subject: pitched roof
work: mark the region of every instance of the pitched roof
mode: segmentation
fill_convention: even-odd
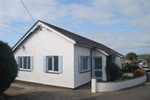
[[[95,41],[89,39],[82,36],[78,35],[74,33],[61,28],[55,26],[48,23],[44,22],[40,20],[39,21],[45,24],[51,28],[55,30],[68,37],[76,41],[76,43],[78,43],[91,46],[96,47],[106,52],[107,54],[112,55],[119,56],[117,55],[123,56],[123,55],[119,53],[104,45]]]
[[[62,34],[68,37],[69,38],[73,39],[73,40],[77,42],[75,43],[87,45],[89,46],[96,47],[101,50],[102,50],[108,54],[111,55],[119,56],[117,55],[122,56],[123,56],[123,55],[119,53],[104,45],[95,41],[89,39],[82,36],[78,35],[74,33],[61,28],[55,26],[40,20],[38,20],[33,26],[33,27],[31,27],[29,31],[15,44],[13,48],[18,44],[27,33],[39,22],[40,22],[55,30],[56,31],[57,31]]]

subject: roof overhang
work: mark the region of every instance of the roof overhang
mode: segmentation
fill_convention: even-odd
[[[95,49],[98,51],[106,55],[107,56],[109,56],[109,54],[102,50],[98,49]]]

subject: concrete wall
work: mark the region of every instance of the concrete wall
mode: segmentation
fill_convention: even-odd
[[[70,88],[74,88],[74,44],[73,44],[60,36],[59,36],[53,32],[51,32],[44,29],[40,30],[39,29],[32,33],[32,35],[23,43],[22,43],[20,47],[24,45],[25,46],[25,50],[24,50],[21,48],[14,52],[14,56],[33,56],[34,61],[33,62],[33,72],[19,71],[18,77],[15,79],[19,80],[32,82],[46,84],[50,85],[66,87]],[[55,56],[53,55],[59,56],[63,56],[63,62],[62,60],[63,65],[62,69],[63,69],[61,74],[59,74],[47,73],[43,72],[43,56]]]
[[[77,45],[75,45],[74,48],[74,87],[77,87],[91,81],[91,72],[89,71],[90,72],[78,73],[78,56],[89,56],[90,58],[90,52],[91,48],[81,46]],[[101,53],[96,50],[94,50],[93,53],[93,57],[96,56],[102,56],[103,63],[103,67],[107,66],[106,65],[106,56],[105,55]],[[104,68],[103,69],[103,73],[102,71],[103,79],[104,80],[106,80],[106,76]],[[90,59],[89,61],[89,68],[90,66]],[[94,65],[93,68],[94,70]]]
[[[96,91],[99,92],[103,92],[114,91],[127,88],[130,87],[140,84],[146,81],[147,77],[147,75],[145,75],[137,78],[124,81],[118,82],[97,82],[96,84]],[[94,89],[95,87],[94,83],[92,86],[93,86],[92,88],[94,91],[93,87]],[[94,80],[93,78],[92,80]]]

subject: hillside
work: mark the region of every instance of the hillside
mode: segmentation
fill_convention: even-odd
[[[139,56],[138,54],[138,59],[150,59],[150,54],[140,54]]]

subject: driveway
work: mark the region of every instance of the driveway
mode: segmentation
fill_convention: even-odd
[[[74,100],[88,98],[93,97],[104,94],[105,93],[98,93],[92,94],[91,91],[91,84],[89,83],[75,90],[62,88],[49,86],[40,85],[28,83],[20,83],[16,82],[18,83],[13,83],[10,88],[6,91],[4,97],[9,100],[39,100],[69,100],[71,99]]]
[[[130,88],[118,91],[105,93],[91,93],[90,83],[83,86],[75,90],[60,88],[49,86],[39,85],[35,84],[23,83],[13,83],[10,88],[6,91],[5,90],[5,95],[3,95],[3,99],[2,100],[39,100],[59,100],[71,100],[69,99],[76,100],[95,100],[99,99],[104,100],[141,100],[150,100],[150,75],[149,75],[148,74],[148,78],[147,82],[137,86]],[[150,74],[150,71],[149,73]]]

